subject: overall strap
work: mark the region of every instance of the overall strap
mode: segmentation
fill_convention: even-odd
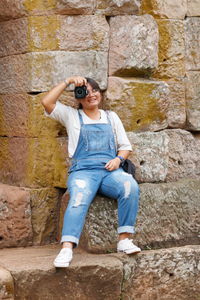
[[[112,126],[110,114],[110,111],[108,110],[104,111],[106,112],[107,118],[108,121],[111,127],[113,134],[114,140],[115,150],[117,154],[117,147],[115,137],[117,137],[115,126]]]
[[[83,119],[79,109],[78,108],[78,112],[80,124],[81,126],[85,123],[83,123]]]

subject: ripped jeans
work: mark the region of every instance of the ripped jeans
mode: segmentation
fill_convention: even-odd
[[[139,191],[139,187],[137,183],[130,174],[124,172],[122,168],[110,172],[105,169],[93,170],[81,170],[70,173],[68,180],[68,189],[70,196],[69,203],[64,216],[64,221],[61,242],[73,242],[77,247],[84,224],[87,212],[92,201],[97,193],[100,193],[108,197],[113,198],[118,200],[118,233],[134,233],[134,226],[138,209]]]

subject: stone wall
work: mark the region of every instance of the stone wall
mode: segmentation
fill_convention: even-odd
[[[79,75],[92,77],[98,81],[104,93],[103,108],[115,110],[121,118],[133,146],[133,153],[131,157],[137,167],[136,175],[139,182],[146,184],[142,188],[144,195],[141,204],[148,203],[153,196],[145,196],[146,190],[165,190],[170,191],[180,179],[191,179],[191,185],[200,177],[200,73],[200,4],[194,0],[163,1],[159,0],[84,0],[80,1],[66,0],[0,0],[0,175],[0,219],[3,225],[0,230],[0,247],[6,247],[46,243],[55,241],[58,219],[61,194],[66,185],[68,160],[67,153],[67,135],[65,129],[56,122],[44,117],[40,100],[50,88],[70,75]],[[144,243],[146,231],[138,240],[142,246],[169,245],[170,236],[166,238],[164,229],[157,237],[149,235],[148,243]],[[196,242],[199,224],[184,227],[182,234]],[[72,90],[67,90],[60,99],[64,103],[75,106]],[[196,186],[194,193],[194,208],[199,205],[199,190]],[[91,240],[85,239],[86,233],[82,240],[87,240],[86,247],[91,250]],[[177,240],[184,240],[187,244],[187,239],[178,235]],[[139,220],[146,220],[141,211]],[[171,240],[176,241],[176,232]],[[142,231],[149,224],[143,224]],[[190,224],[197,219],[196,214]],[[180,229],[177,225],[174,233]],[[190,201],[186,194],[185,201]],[[179,204],[181,195],[177,199]],[[163,221],[167,229],[168,224]]]

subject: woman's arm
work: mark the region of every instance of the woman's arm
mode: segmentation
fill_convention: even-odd
[[[70,77],[68,78],[64,81],[60,83],[56,86],[46,95],[44,97],[41,101],[41,102],[45,109],[49,114],[54,110],[56,103],[59,97],[68,85],[73,84],[75,84],[75,86],[80,86],[85,85],[87,81],[86,80],[84,77],[78,76],[73,76],[75,77]]]

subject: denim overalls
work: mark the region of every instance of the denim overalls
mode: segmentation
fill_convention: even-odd
[[[86,215],[90,205],[96,194],[98,192],[104,195],[118,200],[118,233],[125,233],[123,232],[133,233],[138,208],[139,192],[139,188],[137,183],[132,176],[124,172],[122,168],[117,169],[113,171],[109,171],[105,169],[105,164],[110,160],[116,157],[116,150],[114,136],[111,123],[109,117],[107,117],[109,123],[84,124],[81,113],[78,110],[81,128],[77,147],[71,161],[71,166],[69,171],[68,184],[68,191],[70,195],[69,203],[64,216],[64,221],[61,242],[72,242],[78,245],[80,236],[84,225]]]

